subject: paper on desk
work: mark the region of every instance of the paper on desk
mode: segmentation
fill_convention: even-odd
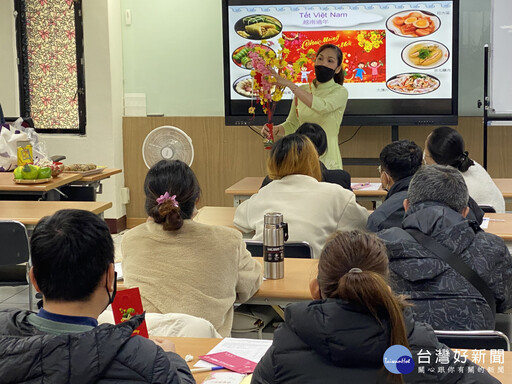
[[[122,266],[121,262],[116,262],[115,265],[115,272],[117,272],[117,280],[122,280],[123,278],[123,273]]]
[[[481,229],[488,229],[489,221],[490,221],[489,218],[485,218],[484,216],[482,223],[480,225]]]
[[[353,190],[357,190],[374,191],[379,190],[381,186],[381,183],[351,183],[351,187]]]
[[[238,356],[258,363],[261,358],[272,344],[272,340],[251,339],[239,338],[224,338],[221,342],[208,352],[208,354],[222,352],[230,352]],[[200,360],[193,367],[211,367],[216,365]]]

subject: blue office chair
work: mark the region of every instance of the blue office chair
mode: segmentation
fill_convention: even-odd
[[[301,242],[284,242],[284,253],[286,258],[313,258],[313,251],[311,247],[308,242],[303,241]],[[252,256],[261,257],[263,256],[263,245],[262,241],[252,240],[245,240],[246,246]]]
[[[434,331],[439,341],[444,344],[453,349],[502,349],[506,351],[510,351],[510,343],[508,337],[501,331],[489,330],[454,331],[435,330]]]
[[[29,303],[29,309],[32,309],[33,292],[32,285],[28,279],[27,269],[29,264],[30,256],[29,240],[25,226],[21,223],[17,221],[0,221],[0,244],[2,244],[2,250],[0,253],[0,286],[11,286],[28,285]]]

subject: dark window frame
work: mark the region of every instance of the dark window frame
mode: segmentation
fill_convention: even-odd
[[[86,131],[86,116],[84,58],[82,0],[73,0],[75,23],[75,39],[77,66],[76,76],[77,84],[78,111],[79,123],[78,129],[48,128],[40,129],[36,127],[36,132],[41,133],[76,134],[85,135]],[[26,0],[14,0],[16,16],[16,35],[17,57],[19,91],[20,113],[22,117],[30,117],[31,113],[29,86],[27,39],[25,4]]]

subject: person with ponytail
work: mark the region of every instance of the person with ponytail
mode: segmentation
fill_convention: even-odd
[[[455,366],[454,352],[438,341],[432,328],[428,324],[415,322],[410,308],[403,297],[394,294],[388,284],[388,259],[385,245],[373,234],[356,230],[337,233],[324,247],[318,265],[318,276],[309,283],[313,301],[290,304],[285,310],[285,322],[275,331],[272,345],[257,365],[251,384],[275,384],[315,383],[322,384],[355,383],[483,383],[500,383],[485,371],[480,372],[477,366],[468,360],[463,363],[457,363],[457,367],[463,367],[463,374],[458,370],[440,373],[437,367],[442,365],[436,362],[436,350],[448,350],[451,365]],[[383,366],[384,354],[391,345],[400,345],[409,348],[416,366],[410,374],[400,375],[391,373]],[[433,356],[428,363],[418,364],[418,354],[427,351]],[[418,366],[425,367],[425,373],[418,373]],[[474,373],[468,373],[468,366],[474,367]]]
[[[315,65],[315,78],[312,83],[298,85],[287,79],[275,74],[277,84],[290,89],[294,96],[288,117],[284,123],[273,127],[274,139],[293,133],[304,123],[316,123],[324,129],[327,135],[327,151],[319,158],[328,169],[342,169],[342,161],[338,141],[338,135],[348,99],[348,91],[343,85],[344,81],[343,54],[340,48],[333,44],[325,44],[320,46],[316,54]],[[266,124],[260,132],[265,138],[270,138],[270,128]]]
[[[452,128],[448,127],[438,127],[431,132],[427,138],[425,143],[424,158],[426,164],[431,164],[448,165],[457,169],[462,173],[470,195],[475,200],[478,205],[489,205],[493,207],[497,213],[505,213],[505,203],[504,198],[501,192],[485,169],[475,161],[470,158],[468,151],[465,150],[464,141],[459,132]]]
[[[164,313],[182,313],[203,318],[211,322],[217,331],[224,337],[230,335],[232,325],[234,301],[243,302],[249,299],[258,289],[262,280],[261,264],[254,260],[245,245],[240,232],[226,227],[201,224],[192,220],[197,212],[196,206],[201,192],[197,178],[189,166],[178,160],[161,160],[150,169],[145,177],[144,190],[146,197],[145,209],[149,217],[146,222],[128,231],[122,238],[122,265],[125,284],[129,287],[139,287],[144,308],[147,312]]]

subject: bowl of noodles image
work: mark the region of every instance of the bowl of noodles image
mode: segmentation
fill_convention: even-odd
[[[389,17],[386,22],[386,28],[392,33],[398,36],[412,38],[428,36],[438,30],[441,24],[439,17],[432,13],[427,11],[421,11],[405,11],[399,12]]]
[[[260,14],[261,15],[250,15],[242,18],[236,22],[234,28],[236,33],[241,37],[252,40],[260,40],[273,38],[281,32],[282,28],[282,23],[274,17]]]
[[[432,92],[438,89],[440,85],[440,81],[435,77],[430,75],[418,73],[402,73],[394,76],[387,80],[386,85],[388,89],[398,94],[411,95],[420,95]]]
[[[414,68],[421,69],[432,69],[441,66],[448,60],[450,55],[447,47],[441,43],[436,41],[424,40],[426,41],[418,41],[410,44],[405,47],[402,52],[402,60],[408,65]]]

